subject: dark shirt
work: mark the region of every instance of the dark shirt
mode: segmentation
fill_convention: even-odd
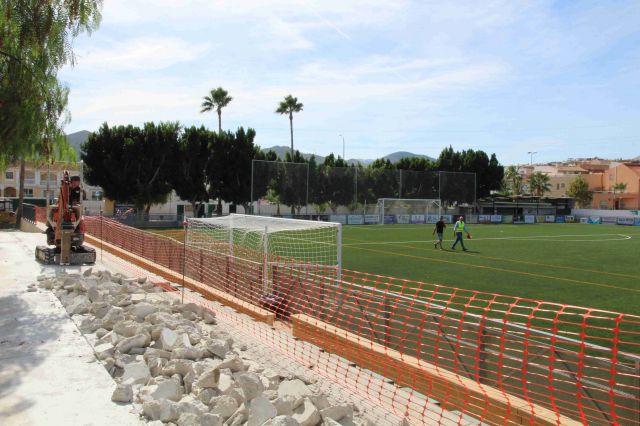
[[[443,233],[446,226],[444,221],[442,220],[441,220],[436,223],[436,232],[439,233]]]
[[[78,204],[81,202],[81,190],[80,186],[75,188],[70,188],[70,196],[69,194],[70,199],[70,203],[71,205]]]

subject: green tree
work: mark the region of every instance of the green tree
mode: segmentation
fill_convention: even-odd
[[[626,183],[621,182],[617,183],[612,186],[614,198],[614,209],[618,209],[619,207],[618,193],[623,193],[625,192],[627,187],[627,183]]]
[[[65,65],[75,63],[72,46],[73,39],[83,32],[89,33],[99,26],[102,1],[96,0],[52,1],[4,0],[0,2],[0,168],[4,168],[9,161],[21,160],[21,177],[17,221],[19,225],[22,215],[22,204],[24,189],[24,160],[42,158],[50,162],[59,146],[69,145],[63,135],[63,126],[67,123],[66,110],[69,90],[58,81],[57,73]]]
[[[533,172],[529,178],[529,183],[530,189],[532,194],[538,196],[543,196],[545,193],[550,191],[550,180],[549,176],[541,172]]]
[[[85,164],[85,178],[90,185],[102,186],[106,197],[116,201],[133,203],[139,211],[149,212],[151,205],[165,203],[172,189],[168,179],[171,172],[171,156],[175,151],[180,127],[178,123],[146,123],[143,128],[131,126],[119,126],[111,128],[105,123],[98,131],[91,134],[83,146],[81,156]]]
[[[510,190],[511,194],[516,195],[521,195],[522,193],[523,177],[519,172],[516,166],[512,165],[508,166],[504,174],[504,179],[507,181],[509,190]]]
[[[303,103],[298,102],[298,98],[288,95],[280,103],[278,107],[275,112],[282,115],[288,115],[290,122],[290,131],[291,143],[290,156],[293,157],[294,155],[293,130],[293,113],[297,113],[303,110]]]
[[[206,183],[206,171],[210,156],[209,146],[214,134],[203,126],[199,128],[193,126],[183,130],[173,149],[171,171],[169,175],[169,182],[179,197],[190,202],[195,216],[197,217],[201,211],[203,203],[209,199]]]
[[[574,198],[579,207],[587,207],[590,205],[593,198],[593,192],[589,190],[589,186],[587,181],[581,176],[579,176],[571,182],[569,187],[567,191],[567,195]]]
[[[208,112],[214,110],[217,112],[218,118],[218,131],[222,133],[221,122],[221,116],[222,108],[226,107],[234,99],[230,96],[229,96],[227,91],[221,87],[211,90],[209,95],[203,97],[203,101],[201,105],[201,113]]]

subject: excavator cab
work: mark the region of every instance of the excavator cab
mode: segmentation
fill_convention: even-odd
[[[70,177],[68,171],[65,171],[61,183],[60,194],[56,204],[50,205],[46,212],[47,222],[47,228],[45,232],[47,237],[47,246],[37,246],[35,255],[38,260],[47,264],[73,265],[90,264],[95,263],[96,254],[94,249],[83,246],[84,240],[84,225],[82,217],[82,201],[78,190],[80,178],[76,176]]]

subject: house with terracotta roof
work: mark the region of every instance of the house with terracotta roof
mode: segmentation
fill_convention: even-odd
[[[592,207],[602,209],[640,209],[640,162],[617,162],[611,164],[611,167],[603,173],[587,175],[585,177],[589,183],[589,187],[594,193]],[[616,184],[626,184],[626,188],[622,190],[615,189]]]

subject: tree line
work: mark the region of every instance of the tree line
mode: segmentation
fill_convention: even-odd
[[[194,212],[200,212],[202,205],[212,199],[218,202],[217,214],[221,214],[221,201],[243,206],[247,212],[251,201],[263,197],[292,207],[292,213],[307,203],[328,207],[335,211],[338,206],[371,203],[382,197],[425,198],[437,198],[437,176],[436,171],[468,172],[476,173],[475,188],[478,197],[487,196],[490,190],[499,188],[503,177],[503,170],[494,153],[490,157],[482,151],[467,150],[457,153],[450,147],[444,149],[436,161],[420,158],[404,158],[395,163],[380,158],[367,166],[351,164],[331,154],[318,164],[315,157],[305,159],[299,151],[287,152],[281,161],[273,151],[264,152],[254,142],[256,134],[255,129],[239,127],[236,131],[212,131],[204,127],[183,127],[173,121],[159,124],[147,123],[140,127],[130,125],[110,127],[105,123],[83,143],[81,156],[85,166],[85,179],[89,184],[103,187],[106,198],[133,204],[140,211],[149,212],[151,205],[165,203],[172,190],[182,199],[191,203]],[[272,161],[270,168],[255,168],[252,187],[252,160]],[[399,195],[397,176],[400,169],[404,175],[402,183],[405,189]]]

